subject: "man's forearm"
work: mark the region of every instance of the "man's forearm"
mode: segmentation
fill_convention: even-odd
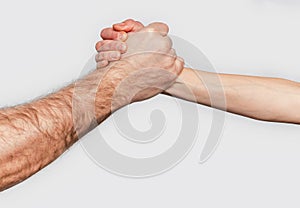
[[[174,85],[165,92],[171,94],[177,97],[209,106],[212,106],[212,100],[215,101],[212,107],[220,108],[227,111],[256,119],[269,121],[295,123],[300,123],[300,111],[298,106],[300,106],[300,84],[298,83],[283,79],[260,77],[238,75],[222,74],[218,74],[185,68]],[[221,101],[224,97],[226,100],[226,109],[224,109],[223,102]],[[186,93],[186,86],[193,92],[191,93]],[[221,102],[217,102],[219,98]]]
[[[2,110],[0,112],[0,145],[1,149],[0,162],[0,190],[3,190],[23,180],[39,170],[57,157],[74,142],[76,141],[76,136],[73,128],[72,127],[71,104],[71,91],[64,89],[64,90],[32,103]]]
[[[170,39],[164,35],[168,33],[168,27],[161,23],[155,23],[144,28],[143,31],[133,34],[128,37],[128,49],[132,54],[124,59],[116,62],[111,66],[97,70],[88,75],[83,79],[76,82],[58,92],[31,103],[11,108],[0,110],[0,190],[5,189],[25,179],[51,162],[55,159],[82,136],[100,123],[114,111],[132,102],[143,100],[154,96],[160,93],[174,82],[183,68],[183,61],[175,56]],[[157,66],[161,66],[158,70]]]
[[[46,97],[27,104],[0,110],[0,188],[1,191],[22,181],[50,163],[58,157],[67,149],[78,140],[79,137],[94,127],[111,114],[111,101],[114,88],[113,83],[118,81],[117,77],[114,81],[112,77],[100,83],[99,81],[103,75],[99,71],[95,71],[83,79],[57,92]],[[95,116],[96,123],[91,122]]]

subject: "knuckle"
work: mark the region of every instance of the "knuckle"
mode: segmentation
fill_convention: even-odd
[[[173,57],[175,60],[176,56],[176,52],[175,49],[171,48],[168,54],[169,54],[169,56]]]
[[[182,70],[184,67],[184,61],[182,59],[178,59],[177,57],[175,65],[175,72],[178,74],[180,74]]]
[[[96,62],[99,62],[101,59],[101,53],[98,53],[95,57]]]
[[[169,28],[168,25],[164,24],[166,23],[158,22],[154,22],[156,23],[151,23],[149,26],[156,28],[156,30],[164,35],[165,35],[169,32]]]
[[[109,62],[106,60],[102,61],[101,61],[97,63],[97,68],[102,68],[108,65]]]
[[[106,55],[106,53],[105,52],[101,52],[100,54],[99,52],[99,61],[101,61],[105,59]]]
[[[161,23],[159,23],[161,28],[162,28],[162,32],[167,33],[169,32],[169,28],[167,24],[163,23],[159,22]]]
[[[131,18],[128,19],[123,22],[130,24],[136,23],[134,22],[136,21]]]
[[[141,27],[143,27],[143,25],[140,21],[136,21],[136,24]]]
[[[168,36],[164,37],[166,38],[166,43],[169,48],[172,48],[173,44],[173,43],[172,39]]]
[[[126,52],[127,48],[127,45],[126,44],[122,42],[118,42],[116,49],[118,51],[122,52],[122,53]]]
[[[177,57],[177,58],[183,68],[184,64],[185,66],[185,62],[183,58],[179,57]]]
[[[115,51],[119,51],[123,53],[126,52],[127,48],[127,47],[126,43],[120,42],[122,41],[112,40],[106,40],[108,41],[103,41],[99,42],[99,43],[96,47],[96,48],[98,52]]]
[[[161,39],[161,45],[165,51],[169,52],[169,51],[172,47],[173,44],[171,39],[170,38],[166,36],[167,37],[161,37],[160,41]]]
[[[165,66],[168,67],[172,67],[175,63],[175,58],[172,56],[168,55],[167,59],[166,57]]]
[[[114,60],[118,60],[120,57],[120,52],[118,51],[113,51],[108,54],[109,58],[109,60],[112,60],[110,61]]]

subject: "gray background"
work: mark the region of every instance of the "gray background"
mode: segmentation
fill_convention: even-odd
[[[0,82],[0,106],[6,106],[24,102],[65,85],[78,77],[83,66],[93,53],[100,29],[129,17],[148,23],[155,21],[163,21],[168,23],[172,33],[191,42],[205,53],[219,72],[283,77],[300,82],[299,60],[300,36],[300,4],[295,0],[254,0],[168,1],[97,1],[93,0],[79,1],[24,1],[2,1],[0,8],[0,25],[1,29],[0,48],[1,57],[0,66],[1,73]],[[163,207],[200,207],[299,207],[298,193],[300,184],[299,176],[300,146],[299,133],[300,129],[297,125],[268,123],[245,118],[227,113],[222,140],[215,154],[203,165],[198,164],[201,146],[210,126],[212,112],[210,108],[198,106],[201,117],[200,124],[199,139],[190,153],[180,164],[167,173],[151,178],[136,180],[113,175],[100,168],[89,159],[79,144],[75,145],[58,160],[25,182],[7,191],[0,194],[0,207],[51,207],[56,206],[81,207],[85,206],[92,207]],[[110,119],[98,128],[114,139],[118,134],[113,129],[113,121]],[[132,114],[132,121],[139,128],[147,128],[147,124]],[[152,152],[137,152],[132,155],[159,153],[162,149],[153,148]],[[147,101],[150,110],[157,100]],[[175,106],[172,115],[177,116]],[[171,143],[164,142],[165,148]]]

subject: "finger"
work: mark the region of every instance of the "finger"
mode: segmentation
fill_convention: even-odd
[[[132,32],[137,32],[144,28],[144,26],[141,22],[133,20],[134,19],[128,19],[124,21],[125,22],[115,24],[113,25],[113,29],[117,31]]]
[[[122,32],[114,31],[113,28],[106,28],[101,31],[101,36],[103,40],[118,40],[125,41],[127,38],[127,34],[126,32]]]
[[[99,49],[104,45],[111,43],[111,42],[115,40],[103,40],[98,42],[97,42],[95,46],[95,48],[99,53]]]
[[[171,48],[168,54],[169,56],[175,58],[173,59],[177,58],[175,49]]]
[[[104,60],[111,61],[115,61],[120,59],[121,57],[121,53],[118,51],[108,51],[104,52],[101,52],[96,55],[96,61],[99,62]]]
[[[162,64],[164,65],[161,65],[165,68],[173,67],[175,63],[176,57],[177,59],[176,53],[174,49],[170,49],[169,52],[162,54],[165,56],[163,60],[164,60]]]
[[[125,53],[127,49],[127,44],[121,41],[108,40],[97,42],[96,49],[98,52],[109,51],[119,51],[121,53]]]
[[[173,44],[172,40],[169,36],[165,36],[164,39],[164,45],[165,43],[164,47],[167,48],[172,49]]]
[[[181,73],[184,67],[184,59],[180,58],[182,57],[177,57],[175,61],[174,70],[175,74],[178,75]]]
[[[105,60],[97,62],[97,69],[105,67],[109,64],[109,61],[108,60]]]
[[[156,23],[152,23],[148,25],[148,26],[143,29],[144,30],[148,32],[158,32],[162,35],[165,36],[167,35],[169,31],[169,27],[166,24],[157,22]]]

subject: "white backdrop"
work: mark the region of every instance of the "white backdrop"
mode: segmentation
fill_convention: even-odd
[[[171,33],[191,42],[205,53],[219,72],[283,77],[300,82],[299,60],[300,36],[300,3],[296,0],[259,0],[163,1],[154,0],[150,1],[114,1],[88,0],[82,1],[60,0],[43,1],[33,0],[23,1],[19,0],[9,1],[2,1],[0,8],[0,25],[1,29],[0,48],[1,59],[0,64],[0,106],[8,106],[27,101],[55,90],[77,78],[83,67],[94,51],[94,45],[98,38],[100,29],[130,17],[141,21],[146,24],[155,21],[162,21],[169,24]],[[226,113],[226,121],[221,142],[215,154],[203,165],[198,164],[201,141],[197,143],[191,152],[178,166],[166,173],[152,178],[138,179],[123,178],[109,173],[95,165],[86,155],[80,145],[76,144],[59,159],[23,183],[0,194],[0,206],[14,208],[25,207],[32,208],[61,206],[76,207],[201,207],[299,207],[300,203],[298,195],[300,184],[300,140],[299,135],[300,127],[296,125],[261,122]],[[201,117],[199,138],[206,134],[209,127],[208,121],[211,117],[211,111],[208,107],[198,106]],[[109,118],[99,129],[108,133],[113,121]],[[138,118],[133,117],[136,123]]]

